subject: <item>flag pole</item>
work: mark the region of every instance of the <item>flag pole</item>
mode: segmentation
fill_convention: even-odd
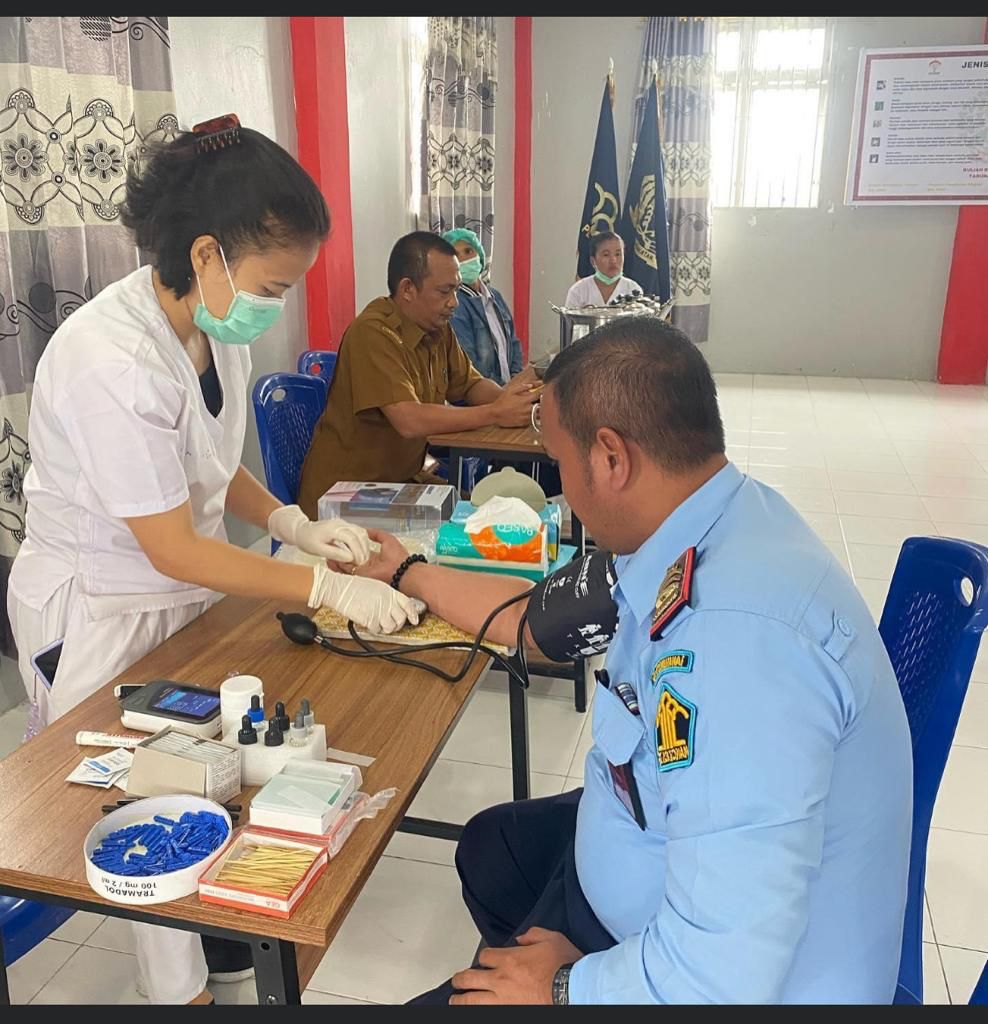
[[[664,126],[662,113],[661,94],[661,80],[658,61],[655,57],[651,59],[651,73],[653,78],[656,91],[658,128],[659,132],[660,147],[664,138]]]
[[[615,102],[614,59],[610,57],[609,62],[607,80],[610,103],[613,110]]]

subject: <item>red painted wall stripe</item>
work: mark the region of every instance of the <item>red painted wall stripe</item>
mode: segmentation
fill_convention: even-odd
[[[988,252],[984,244],[988,234],[988,206],[959,206],[943,319],[936,380],[944,384],[971,384],[984,385],[988,366]],[[988,19],[986,19],[985,42],[988,43]]]
[[[516,17],[514,40],[515,87],[514,122],[514,190],[513,251],[514,261],[513,292],[516,332],[522,341],[524,358],[528,359],[529,341],[531,286],[531,171],[532,149],[532,17]]]
[[[331,232],[306,280],[308,347],[338,349],[341,336],[355,315],[355,299],[344,17],[290,17],[290,25],[299,161],[320,187],[331,213]]]

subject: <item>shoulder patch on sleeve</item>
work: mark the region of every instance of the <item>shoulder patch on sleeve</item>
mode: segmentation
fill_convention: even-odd
[[[671,673],[688,673],[692,671],[695,652],[687,650],[673,650],[662,655],[656,663],[651,674],[651,681],[654,686],[664,675]]]
[[[657,593],[651,621],[650,636],[653,641],[660,639],[664,627],[670,623],[680,611],[690,600],[694,566],[696,558],[696,547],[691,547],[686,550],[666,571]]]
[[[382,323],[378,323],[374,326],[383,334],[398,345],[399,347],[403,347],[403,342],[400,336],[394,330]]]

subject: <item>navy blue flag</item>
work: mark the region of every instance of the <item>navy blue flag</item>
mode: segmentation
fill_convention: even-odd
[[[593,275],[594,270],[590,262],[590,237],[601,232],[615,231],[620,212],[619,180],[618,176],[612,104],[613,80],[608,76],[603,93],[591,166],[589,174],[578,242],[578,258],[577,275],[581,278]]]
[[[624,209],[618,230],[625,244],[624,276],[638,283],[646,295],[658,295],[663,302],[671,297],[671,282],[667,214],[663,165],[659,134],[657,86],[653,78],[629,180]]]

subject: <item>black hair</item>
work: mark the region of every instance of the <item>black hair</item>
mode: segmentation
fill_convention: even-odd
[[[228,262],[244,252],[324,240],[329,233],[330,215],[321,192],[310,176],[286,150],[256,130],[240,127],[240,141],[215,151],[197,152],[197,135],[182,133],[172,141],[153,146],[142,173],[129,178],[121,215],[122,222],[133,232],[138,247],[148,252],[162,283],[181,298],[192,288],[191,245],[198,236],[212,235],[222,246]]]
[[[623,240],[620,235],[612,231],[605,231],[591,235],[589,244],[590,256],[595,257],[599,247],[608,241],[621,241],[623,245]]]
[[[625,316],[600,327],[562,351],[549,364],[543,381],[552,387],[562,425],[584,451],[591,449],[600,428],[608,427],[639,446],[657,464],[672,472],[683,472],[703,464],[712,456],[725,453],[724,431],[717,400],[716,387],[707,362],[685,333],[655,316]]]
[[[421,289],[427,273],[428,254],[433,250],[456,258],[456,252],[454,247],[437,234],[425,231],[416,231],[399,238],[393,247],[389,257],[387,272],[388,293],[392,298],[396,294],[400,281],[406,278],[410,279],[417,289]]]

